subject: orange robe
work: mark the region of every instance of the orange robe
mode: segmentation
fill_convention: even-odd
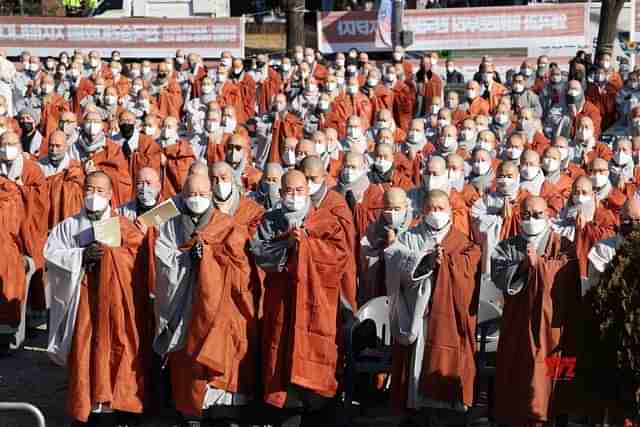
[[[120,75],[117,81],[113,80],[111,82],[110,87],[115,87],[117,91],[118,97],[122,98],[128,95],[131,89],[132,84],[130,79],[124,76]]]
[[[71,111],[75,113],[78,117],[78,121],[82,121],[82,108],[80,104],[82,100],[86,97],[95,94],[95,82],[90,78],[81,78],[79,82],[78,87],[75,91],[72,98]]]
[[[264,114],[271,111],[271,107],[276,95],[281,92],[282,84],[282,80],[278,72],[269,67],[267,78],[260,83],[257,97],[258,110],[259,114]]]
[[[526,149],[534,150],[541,156],[543,156],[544,152],[550,145],[550,141],[546,138],[542,132],[537,131],[534,136],[532,141],[528,141],[526,145]]]
[[[609,82],[602,88],[595,84],[588,84],[585,96],[587,100],[593,104],[599,110],[602,120],[601,129],[607,129],[615,122],[617,117],[616,110],[616,98],[618,90],[613,84]]]
[[[48,211],[48,228],[49,230],[63,220],[80,212],[84,204],[84,187],[85,173],[80,162],[76,160],[71,160],[69,165],[63,172],[47,177]]]
[[[144,358],[142,354],[147,350],[141,345],[146,326],[146,320],[151,314],[146,286],[141,286],[144,282],[136,280],[135,260],[143,238],[142,233],[124,217],[117,217],[120,223],[122,242],[121,247],[104,247],[104,254],[97,269],[86,273],[82,280],[78,310],[73,335],[73,342],[68,360],[68,388],[67,413],[75,419],[86,422],[94,404],[107,401],[113,410],[141,413],[143,409],[145,374]]]
[[[431,106],[433,97],[442,97],[444,84],[442,80],[438,74],[432,71],[432,75],[431,79],[427,79],[425,72],[425,78],[424,82],[419,83],[422,85],[422,94],[424,98],[423,103],[423,110]]]
[[[130,175],[134,180],[140,169],[148,167],[157,171],[160,176],[161,169],[161,157],[162,147],[149,136],[141,133],[139,136],[137,149],[128,157],[129,169]]]
[[[416,101],[415,95],[407,84],[401,81],[397,81],[393,87],[393,109],[392,109],[396,123],[400,128],[406,131],[410,128],[411,120],[413,119]]]
[[[294,137],[300,140],[303,136],[304,125],[300,118],[291,113],[287,112],[282,121],[279,114],[272,126],[272,137],[269,156],[269,162],[281,162],[281,147],[284,142],[285,138]]]
[[[602,118],[599,109],[593,104],[587,100],[585,100],[583,108],[576,116],[573,120],[572,127],[571,136],[575,138],[577,127],[579,122],[582,117],[588,117],[592,120],[594,128],[594,136],[597,140],[600,136],[602,128]]]
[[[264,389],[264,400],[271,405],[283,407],[287,399],[287,390],[290,385],[297,385],[326,398],[334,397],[338,389],[337,374],[339,355],[337,348],[339,344],[338,313],[342,274],[347,267],[347,260],[353,256],[342,224],[333,216],[322,215],[323,211],[311,207],[304,222],[305,231],[299,244],[288,252],[286,270],[281,272],[268,272],[265,279],[262,368]],[[253,243],[258,241],[261,248],[269,247],[274,241],[261,226]],[[257,257],[259,266],[263,257]]]
[[[197,69],[196,75],[190,77],[191,89],[191,98],[199,98],[202,94],[202,81],[207,75],[207,71],[206,67],[202,64],[200,64]]]
[[[382,84],[378,84],[373,90],[373,95],[369,97],[372,107],[374,117],[380,110],[385,109],[389,110],[393,112],[394,100],[394,92]]]
[[[242,78],[237,84],[240,88],[242,100],[242,114],[236,110],[237,119],[239,124],[243,124],[255,115],[256,99],[256,83],[249,73],[244,72]]]
[[[359,92],[353,96],[345,94],[341,94],[334,99],[331,110],[337,115],[339,128],[337,130],[340,138],[344,137],[341,135],[346,135],[346,126],[348,118],[353,115],[360,117],[360,124],[363,129],[368,129],[371,125],[373,117],[373,107],[368,97],[362,93]]]
[[[526,274],[524,288],[514,295],[504,292],[504,308],[497,354],[496,393],[496,417],[500,424],[525,426],[550,421],[554,415],[553,408],[571,381],[555,381],[548,373],[548,360],[552,357],[576,357],[569,343],[572,314],[577,308],[580,284],[575,248],[567,240],[552,232],[543,255],[539,257],[535,266],[522,262],[518,264]],[[501,255],[511,252],[508,246],[521,243],[518,237],[506,242],[501,242],[493,253]],[[494,278],[506,276],[506,272],[492,264],[492,274]]]
[[[157,97],[157,103],[160,115],[163,118],[170,116],[179,119],[181,118],[181,114],[183,103],[181,88],[175,77],[170,77],[167,86],[161,89]]]
[[[326,66],[322,64],[316,63],[315,63],[312,71],[311,72],[318,85],[324,87],[328,78],[329,74],[329,72]]]
[[[204,243],[204,253],[197,270],[197,284],[193,291],[192,314],[184,348],[169,354],[169,360],[174,400],[177,410],[188,416],[200,416],[207,383],[217,389],[248,395],[253,395],[256,384],[256,354],[258,350],[258,329],[253,288],[250,279],[251,270],[245,249],[247,231],[244,227],[237,225],[233,218],[214,210],[209,223],[197,231],[178,249],[187,253],[198,239]]]
[[[105,148],[95,153],[90,154],[88,160],[92,160],[97,170],[101,170],[111,178],[113,188],[112,205],[119,206],[130,201],[134,195],[134,190],[133,181],[129,171],[129,164],[122,151],[119,145],[107,139]]]
[[[419,385],[421,395],[434,400],[449,402],[461,402],[470,407],[473,403],[473,393],[475,377],[476,319],[477,295],[478,285],[475,278],[481,255],[480,247],[469,240],[467,236],[452,228],[442,241],[443,261],[434,271],[435,281],[430,303],[431,310],[425,315],[427,339],[425,345]],[[395,406],[405,410],[409,377],[411,373],[410,347],[394,343],[393,348],[393,358],[391,399]]]
[[[237,123],[242,124],[246,122],[247,118],[244,112],[244,107],[242,90],[240,85],[228,79],[219,90],[217,101],[222,109],[225,107],[230,106],[234,108],[236,115]]]
[[[22,256],[24,252],[20,229],[22,222],[22,217],[15,214],[24,210],[24,205],[19,192],[14,189],[15,184],[6,181],[0,184],[0,230],[0,248],[2,252],[4,261],[0,263],[0,297],[3,301],[0,305],[0,324],[5,324],[15,328],[19,326],[21,316],[22,306],[25,302],[26,282],[25,269]]]
[[[469,113],[471,116],[484,115],[490,115],[490,104],[486,100],[479,96],[473,100],[469,106]]]
[[[41,117],[39,126],[39,130],[43,137],[43,143],[40,148],[39,155],[44,157],[48,151],[48,141],[51,134],[52,133],[59,128],[59,123],[62,113],[70,110],[69,104],[65,101],[63,97],[54,93],[48,97],[43,101]]]
[[[491,112],[495,112],[499,104],[501,99],[508,91],[503,85],[495,81],[491,83],[489,90],[489,100],[488,100]]]
[[[174,196],[182,191],[182,187],[188,175],[189,168],[195,159],[195,157],[190,143],[180,139],[178,143],[170,145],[162,150],[167,160],[165,165],[162,169],[162,185],[161,198],[166,199]]]

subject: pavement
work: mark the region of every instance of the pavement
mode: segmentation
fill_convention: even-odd
[[[45,416],[47,427],[68,427],[71,421],[64,415],[64,407],[67,397],[66,370],[50,362],[45,352],[47,335],[45,330],[36,330],[27,340],[23,348],[13,352],[8,356],[0,359],[0,402],[28,402],[38,407]],[[403,421],[395,414],[388,405],[386,395],[378,396],[365,395],[359,397],[366,400],[354,406],[352,427],[396,427]],[[0,411],[0,427],[35,427],[36,423],[32,417],[24,413]],[[144,417],[138,427],[174,427],[178,421],[172,410],[166,409],[160,416]],[[483,425],[482,414],[486,411],[481,407],[474,409],[472,419],[474,419],[473,425]],[[458,419],[446,425],[462,425]]]

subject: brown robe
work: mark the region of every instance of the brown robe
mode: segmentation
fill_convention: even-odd
[[[181,88],[175,77],[170,77],[167,86],[161,89],[159,94],[157,96],[157,103],[160,115],[163,119],[169,116],[180,119],[183,103]]]
[[[76,160],[71,160],[68,167],[60,173],[47,177],[48,211],[48,230],[63,220],[80,212],[84,204],[84,187],[85,173],[80,162]]]
[[[287,112],[284,117],[284,120],[280,120],[279,114],[272,126],[272,137],[269,156],[269,162],[281,162],[281,147],[284,143],[285,138],[290,137],[294,137],[300,140],[303,136],[304,125],[300,118],[291,113]]]
[[[131,176],[129,172],[129,165],[119,145],[107,139],[104,149],[94,153],[90,154],[88,160],[92,160],[97,170],[101,170],[111,178],[113,188],[112,205],[119,206],[130,201],[134,195],[134,188]]]
[[[363,129],[366,129],[370,127],[373,119],[373,107],[371,102],[367,96],[360,92],[359,92],[353,96],[345,94],[341,94],[334,99],[331,109],[337,116],[339,128],[337,130],[340,138],[343,138],[346,133],[346,126],[348,118],[353,115],[360,117],[360,124]]]
[[[163,152],[167,159],[166,164],[163,168],[162,172],[162,185],[161,198],[166,199],[172,197],[181,192],[183,184],[187,177],[189,168],[195,159],[190,143],[184,140],[179,140],[178,144],[173,144],[163,149]]]
[[[160,145],[149,136],[141,133],[139,136],[137,149],[128,157],[129,169],[130,175],[134,180],[140,170],[147,167],[154,169],[160,174],[161,170],[161,157],[162,149]]]
[[[171,370],[171,379],[176,407],[181,413],[190,416],[200,416],[206,385],[229,392],[250,395],[254,392],[256,378],[256,364],[254,358],[257,351],[258,340],[254,296],[250,281],[250,266],[245,250],[246,230],[236,224],[233,218],[215,210],[209,222],[204,228],[194,232],[193,238],[181,246],[181,250],[187,252],[199,238],[204,244],[204,254],[199,264],[197,284],[194,289],[191,321],[184,348],[169,355]]]
[[[432,286],[432,293],[429,305],[430,311],[425,315],[426,327],[426,340],[420,378],[420,393],[430,399],[449,402],[462,402],[468,406],[472,406],[475,375],[476,318],[479,286],[476,280],[476,275],[481,255],[480,247],[469,240],[467,236],[452,228],[442,241],[443,263],[434,270],[435,282]],[[394,343],[392,382],[392,400],[397,407],[406,408],[408,377],[410,370],[410,347]]]
[[[265,402],[281,408],[286,403],[289,386],[295,385],[327,398],[334,397],[338,388],[336,373],[338,366],[338,339],[337,322],[342,273],[345,269],[348,257],[352,256],[343,227],[334,217],[324,215],[312,206],[304,223],[305,232],[298,246],[288,251],[286,272],[268,272],[265,281],[262,366]]]
[[[576,226],[575,237],[576,254],[578,258],[580,271],[580,277],[588,277],[588,255],[593,246],[598,242],[613,236],[617,232],[618,219],[612,211],[598,204],[594,214],[593,220],[588,222],[580,229]]]
[[[48,144],[49,138],[52,133],[59,128],[59,121],[63,113],[70,110],[69,104],[65,101],[63,97],[57,94],[52,94],[44,99],[41,112],[41,118],[39,126],[39,130],[43,138],[43,143],[40,148],[38,153],[40,157],[47,155],[48,151]]]
[[[571,326],[572,312],[575,312],[580,287],[578,265],[574,248],[571,243],[552,232],[549,237],[543,256],[539,257],[536,266],[531,266],[525,261],[520,262],[520,267],[527,275],[523,289],[514,295],[504,292],[504,306],[497,357],[496,390],[496,416],[499,423],[517,426],[549,421],[556,413],[553,404],[560,399],[564,388],[570,385],[570,381],[555,381],[549,373],[547,364],[550,357],[569,357],[573,351],[568,330]],[[500,244],[494,253],[502,254],[511,245],[516,244],[517,236]],[[492,266],[492,275],[505,274]]]
[[[138,250],[143,240],[143,234],[124,217],[119,217],[122,239],[121,247],[104,247],[104,254],[97,269],[86,273],[81,283],[80,297],[71,350],[68,361],[68,388],[67,413],[75,419],[86,422],[95,403],[108,403],[113,410],[141,413],[143,409],[145,370],[143,353],[145,349],[141,345],[141,337],[145,332],[147,316],[151,315],[148,304],[147,289],[143,282],[135,280],[135,263]]]

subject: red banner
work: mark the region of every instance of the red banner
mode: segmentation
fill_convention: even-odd
[[[228,50],[235,56],[244,56],[244,23],[242,18],[189,18],[185,19],[139,18],[106,19],[98,18],[4,17],[0,17],[0,47],[6,48],[8,55],[18,55],[23,49],[40,56],[55,55],[62,50],[71,51],[76,48],[84,50],[96,50],[106,57],[113,50],[119,50],[123,57],[161,58],[174,55],[177,48],[195,50],[204,57],[212,58],[219,57],[222,52]]]
[[[587,26],[586,3],[571,3],[569,4],[545,4],[525,6],[415,10],[404,10],[403,29],[414,32],[414,43],[407,49],[412,50],[482,49],[501,48],[520,48],[536,46],[552,46],[559,47],[584,45],[585,39],[585,30]],[[388,51],[389,47],[376,41],[377,21],[375,12],[319,12],[317,18],[319,50],[324,53],[346,51],[353,47],[368,51]]]

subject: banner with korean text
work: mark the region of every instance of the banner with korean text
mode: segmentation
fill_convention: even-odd
[[[564,3],[562,4],[542,4],[523,6],[414,10],[404,10],[403,29],[414,32],[414,42],[407,50],[443,50],[509,48],[526,48],[532,46],[575,46],[584,44],[588,17],[585,3]],[[332,53],[355,48],[368,51],[389,51],[390,47],[376,40],[378,21],[375,12],[356,11],[358,12],[317,12],[318,44],[320,51],[324,53]]]
[[[129,18],[113,19],[91,18],[61,18],[0,16],[0,47],[5,49],[10,56],[18,55],[22,51],[27,50],[39,56],[56,55],[63,50],[69,51],[80,49],[84,51],[97,50],[104,56],[108,56],[112,50],[119,50],[122,57],[161,58],[174,56],[176,50],[181,48],[190,51],[194,51],[206,58],[219,57],[223,51],[230,51],[233,56],[244,56],[244,22],[242,18],[196,18],[176,19],[154,18]]]

